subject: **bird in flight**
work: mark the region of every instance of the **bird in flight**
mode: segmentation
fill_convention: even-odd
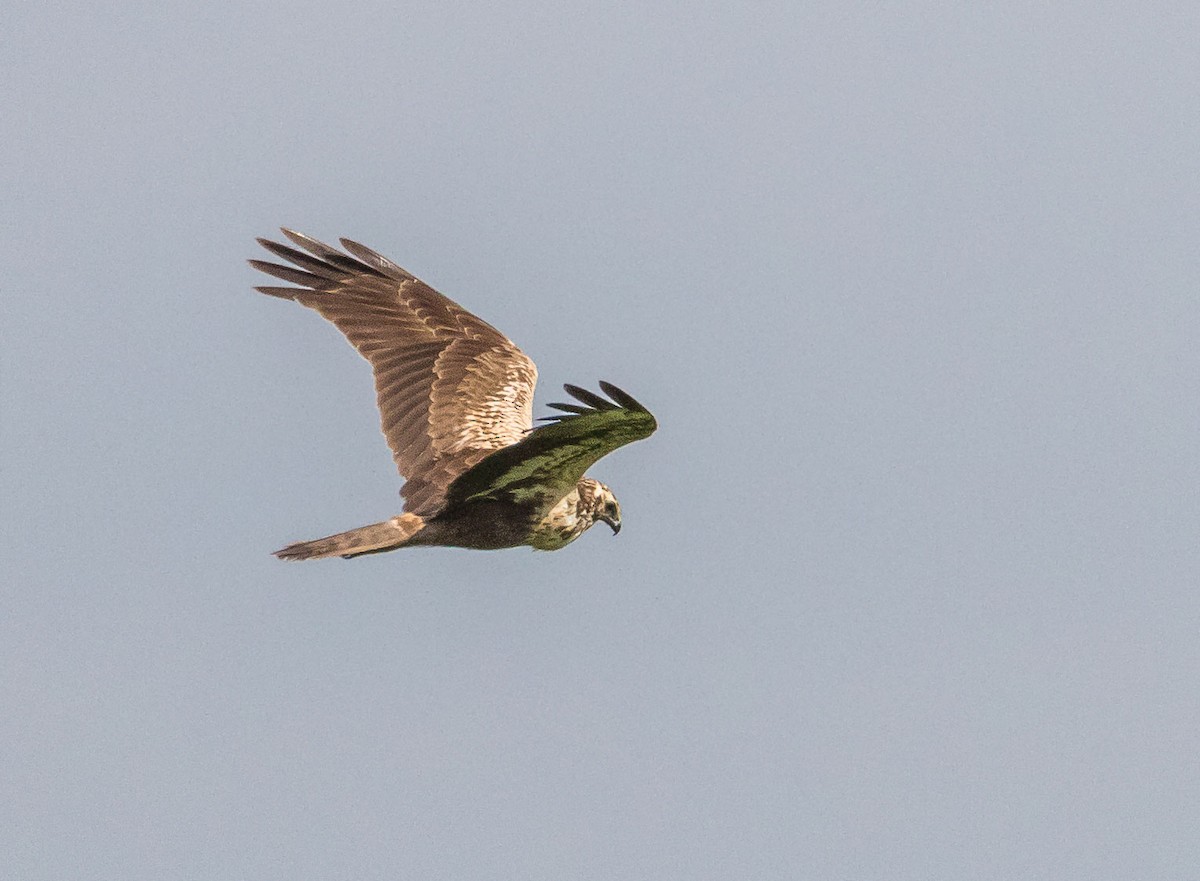
[[[388,520],[323,538],[288,545],[274,554],[287,560],[358,556],[413,546],[445,546],[492,550],[527,545],[546,551],[566,546],[599,520],[620,532],[621,509],[610,488],[583,473],[597,460],[621,446],[648,437],[658,427],[651,413],[624,391],[602,380],[600,387],[607,397],[568,384],[563,387],[578,403],[550,403],[559,413],[541,419],[548,424],[533,427],[532,402],[537,373],[534,363],[505,335],[378,253],[354,241],[340,239],[344,252],[289,229],[281,230],[295,248],[259,237],[258,243],[291,266],[251,259],[252,267],[299,287],[260,286],[257,291],[309,306],[335,325],[372,367],[383,432],[402,478],[403,513]]]

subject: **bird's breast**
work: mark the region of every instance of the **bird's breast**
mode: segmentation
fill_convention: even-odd
[[[555,550],[563,547],[575,540],[591,525],[590,521],[579,514],[578,491],[572,491],[552,508],[534,527],[529,542],[532,547],[542,550]]]

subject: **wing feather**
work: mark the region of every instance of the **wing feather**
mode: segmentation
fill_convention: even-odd
[[[265,239],[258,240],[267,251],[292,265],[250,260],[252,267],[300,287],[262,286],[257,291],[310,306],[335,325],[372,366],[382,429],[404,482],[405,509],[428,518],[445,506],[446,492],[455,479],[495,451],[521,440],[532,427],[532,399],[537,376],[535,364],[506,336],[375,251],[351,240],[341,239],[345,252],[286,228],[282,232],[295,248]]]
[[[608,382],[601,380],[599,384],[603,392],[606,394],[621,407],[627,409],[637,411],[644,411],[647,409],[630,395],[614,385]]]
[[[605,410],[617,409],[617,405],[610,401],[594,393],[580,387],[565,383],[564,388],[570,395],[589,407],[594,409]]]

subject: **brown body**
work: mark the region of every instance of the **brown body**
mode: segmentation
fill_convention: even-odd
[[[617,504],[608,489],[590,478],[585,478],[544,517],[534,522],[527,507],[504,501],[479,501],[449,510],[426,521],[416,514],[403,514],[386,521],[315,540],[296,543],[275,553],[282,559],[310,559],[333,556],[350,557],[416,546],[441,546],[483,550],[494,550],[528,545],[540,550],[555,550],[568,544],[602,518],[617,532],[620,528],[619,505],[615,515],[605,510],[606,505]]]

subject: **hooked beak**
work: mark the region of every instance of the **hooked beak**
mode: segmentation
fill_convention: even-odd
[[[610,526],[614,535],[619,534],[621,527],[621,520],[605,516],[600,518],[601,519]]]

